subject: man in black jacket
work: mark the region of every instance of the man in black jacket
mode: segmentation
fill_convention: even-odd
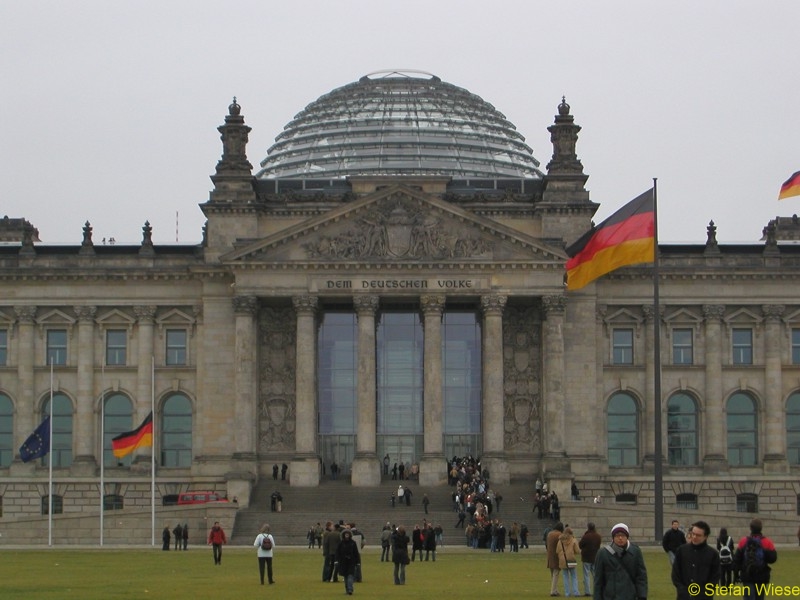
[[[662,541],[662,546],[664,550],[668,555],[671,566],[674,562],[675,558],[675,553],[680,546],[686,543],[686,538],[684,534],[680,529],[678,520],[672,520],[671,529],[664,534]]]
[[[677,549],[672,569],[672,581],[677,591],[677,600],[691,600],[695,598],[713,598],[715,594],[715,587],[719,581],[720,571],[720,562],[719,555],[715,549],[707,544],[710,528],[706,521],[697,521],[691,526],[687,535],[689,541]]]

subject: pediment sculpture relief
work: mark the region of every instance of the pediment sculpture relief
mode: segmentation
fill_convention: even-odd
[[[402,197],[395,197],[382,206],[377,206],[355,219],[355,223],[340,233],[323,237],[303,245],[311,258],[348,259],[382,259],[386,260],[405,259],[419,260],[433,259],[473,258],[489,254],[493,248],[493,242],[483,239],[477,233],[469,235],[466,228],[462,231],[454,230],[453,223],[423,210],[416,204]]]

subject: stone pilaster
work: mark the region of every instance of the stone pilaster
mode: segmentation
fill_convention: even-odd
[[[444,451],[443,446],[443,421],[444,417],[442,371],[442,316],[445,305],[445,297],[441,295],[423,295],[420,299],[424,320],[424,442],[423,454],[420,466],[420,485],[425,486],[442,484],[446,480]]]
[[[483,408],[483,465],[489,470],[492,483],[498,485],[506,485],[510,480],[507,463],[504,458],[504,392],[503,347],[503,313],[507,300],[506,296],[497,294],[481,296],[481,306],[483,313],[483,361],[482,384]]]
[[[296,414],[296,434],[295,455],[291,462],[291,485],[305,487],[319,485],[319,465],[316,447],[316,323],[317,297],[310,295],[292,297],[293,304],[296,314],[296,386],[295,390]]]
[[[645,323],[644,329],[645,377],[645,396],[643,400],[644,432],[644,463],[647,468],[653,468],[655,457],[655,422],[656,410],[662,410],[662,449],[665,438],[666,422],[663,412],[663,400],[654,398],[656,394],[655,385],[656,366],[655,353],[655,327],[661,327],[661,317],[663,313],[663,306],[660,314],[656,317],[653,305],[642,305],[642,312]]]
[[[236,464],[231,466],[235,472],[255,470],[257,446],[257,386],[256,357],[257,351],[256,316],[258,309],[258,299],[254,296],[238,296],[233,298],[233,306],[235,318],[234,377],[235,394],[234,405],[234,425],[235,429],[233,458]]]
[[[765,330],[765,409],[762,413],[765,421],[765,443],[764,470],[770,473],[788,473],[788,465],[784,451],[786,438],[786,431],[784,422],[785,414],[782,397],[781,340],[781,323],[786,306],[780,305],[765,305],[761,308],[766,321]]]
[[[705,323],[705,379],[706,383],[705,390],[706,406],[704,423],[706,434],[705,438],[706,454],[703,460],[703,471],[708,474],[723,473],[728,471],[727,452],[725,447],[723,398],[722,387],[722,333],[721,320],[725,312],[725,307],[721,305],[703,305],[703,312]]]
[[[543,435],[544,467],[549,481],[570,470],[566,455],[565,404],[564,325],[566,298],[562,295],[542,297],[543,321],[543,364],[542,368],[543,378]]]
[[[20,463],[18,455],[18,449],[38,425],[34,381],[34,368],[35,352],[34,347],[36,306],[14,306],[17,321],[18,349],[17,370],[18,386],[17,393],[18,401],[16,405],[14,445],[15,451],[15,457],[11,470],[12,475],[24,472],[31,472],[35,467],[35,460],[28,463]]]
[[[351,483],[356,486],[378,486],[381,478],[380,463],[376,453],[376,371],[375,346],[376,340],[375,317],[379,304],[379,297],[374,295],[354,296],[353,301],[358,321],[357,394],[357,424],[356,453],[351,468]]]
[[[154,351],[154,319],[158,307],[150,305],[136,305],[133,310],[138,322],[138,336],[139,340],[137,362],[137,399],[135,405],[133,426],[137,427],[147,416],[153,408]],[[145,447],[135,450],[132,466],[132,470],[145,472],[150,469],[152,453],[159,446],[159,439],[153,439],[153,447]],[[159,422],[154,413],[154,421]],[[157,435],[158,429],[154,429]]]
[[[94,434],[95,430],[94,423],[95,412],[94,395],[94,337],[96,306],[76,306],[74,310],[78,319],[77,372],[77,407],[73,433],[75,441],[76,455],[70,469],[71,475],[82,476],[88,476],[93,475],[98,464],[95,458],[93,449],[98,447]],[[98,460],[102,460],[102,442],[100,446],[101,454]]]

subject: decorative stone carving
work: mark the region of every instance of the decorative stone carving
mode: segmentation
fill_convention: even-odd
[[[295,450],[296,409],[295,390],[295,376],[296,312],[290,307],[278,309],[266,306],[259,312],[258,323],[259,365],[258,384],[258,451],[263,454],[272,451]]]
[[[553,296],[546,296],[542,297],[542,306],[543,314],[546,318],[551,315],[556,314],[563,315],[566,309],[566,299],[564,295],[557,295]]]
[[[139,305],[133,307],[133,311],[139,322],[152,322],[155,316],[157,310],[157,306],[147,305]]]
[[[419,298],[423,314],[436,314],[441,315],[444,309],[446,301],[445,297],[441,295],[423,295]]]
[[[762,312],[767,321],[779,321],[782,317],[785,311],[785,305],[762,305]]]
[[[318,299],[316,296],[306,295],[301,296],[294,296],[292,300],[294,308],[297,313],[306,313],[310,312],[313,313],[317,311]],[[293,318],[292,322],[293,326],[295,322]]]
[[[360,295],[353,297],[353,303],[357,314],[361,314],[374,315],[378,309],[379,303],[379,296],[375,295]]]
[[[374,207],[357,218],[355,225],[334,236],[326,236],[303,245],[310,258],[349,259],[410,260],[469,258],[488,255],[493,248],[493,242],[483,239],[480,235],[466,236],[444,223],[442,219],[421,209],[418,205],[402,195],[396,194],[387,201]]]
[[[704,318],[708,321],[715,320],[721,320],[724,315],[725,311],[725,307],[722,305],[703,305],[702,309]]]
[[[74,310],[77,317],[80,322],[91,322],[93,321],[97,311],[97,307],[93,306],[75,306]]]
[[[258,300],[256,296],[235,296],[232,301],[233,301],[234,314],[249,315],[255,315],[258,307]]]
[[[507,297],[502,295],[486,295],[481,297],[481,307],[485,315],[494,314],[498,314],[502,315],[504,309],[507,301]]]
[[[533,307],[508,307],[505,312],[503,325],[504,391],[504,446],[508,451],[531,452],[541,452],[541,375],[540,371],[541,359],[541,324],[538,311]]]
[[[17,319],[21,323],[33,323],[36,315],[37,307],[35,306],[15,306],[14,309]]]

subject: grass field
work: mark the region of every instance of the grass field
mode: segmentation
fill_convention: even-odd
[[[76,549],[57,547],[37,549],[4,549],[0,558],[0,599],[7,600],[195,599],[238,600],[254,598],[311,599],[332,598],[344,595],[344,584],[321,583],[322,557],[318,549],[276,548],[274,562],[276,586],[260,586],[255,548],[225,547],[222,565],[214,567],[210,548],[195,547],[186,552],[140,549]],[[543,549],[539,547],[513,554],[446,546],[437,555],[437,562],[413,563],[407,567],[406,586],[394,586],[391,563],[380,563],[380,549],[367,548],[362,559],[364,582],[356,585],[354,597],[369,599],[418,598],[437,600],[460,598],[500,599],[511,598],[549,598],[549,573],[545,566]],[[674,598],[675,594],[669,578],[668,560],[661,550],[647,548],[645,554],[650,584],[649,598],[657,600]],[[773,583],[800,586],[800,550],[779,547],[779,559],[773,571]],[[579,576],[580,592],[584,590]]]

